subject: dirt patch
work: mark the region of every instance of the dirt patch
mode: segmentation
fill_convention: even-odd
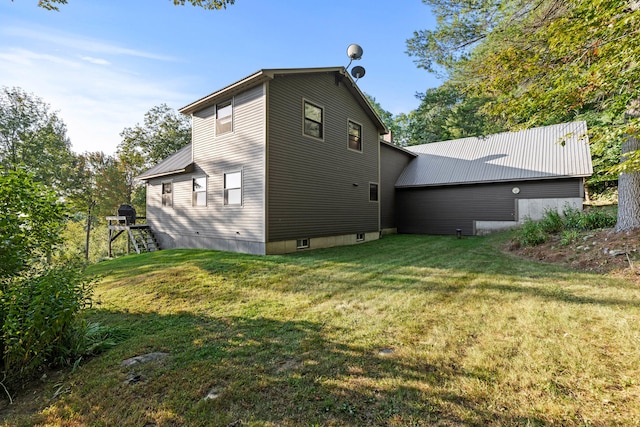
[[[628,232],[616,233],[611,228],[602,230],[582,232],[569,242],[560,235],[552,235],[550,239],[543,244],[533,247],[520,248],[512,242],[508,245],[507,250],[521,257],[543,262],[561,264],[576,270],[606,274],[607,273],[616,272],[638,278],[640,271],[640,229]]]

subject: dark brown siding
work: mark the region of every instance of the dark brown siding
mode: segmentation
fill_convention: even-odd
[[[396,201],[396,193],[395,184],[398,178],[404,169],[413,157],[409,154],[388,145],[384,143],[380,143],[380,189],[381,229],[397,228],[395,209]]]
[[[581,178],[565,179],[500,183],[418,188],[405,188],[397,189],[396,200],[399,233],[418,234],[454,234],[459,227],[465,235],[474,235],[473,220],[492,221],[515,221],[516,199],[528,199],[581,197]],[[519,194],[513,194],[512,189],[517,186],[520,190]]]
[[[343,83],[336,84],[336,75],[332,73],[278,76],[268,83],[268,121],[267,222],[267,241],[271,242],[291,239],[340,235],[375,231],[379,230],[379,202],[369,202],[369,182],[379,182],[378,169],[379,147],[377,129]],[[322,107],[324,111],[324,140],[319,140],[303,135],[303,99]],[[348,118],[362,125],[362,152],[355,152],[348,149],[348,137],[347,124]]]

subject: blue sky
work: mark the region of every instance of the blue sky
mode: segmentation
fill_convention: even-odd
[[[0,86],[17,86],[44,99],[65,121],[74,152],[101,151],[112,155],[121,139],[119,134],[125,128],[142,122],[144,113],[154,106],[164,103],[176,109],[263,68],[287,68],[345,66],[350,62],[345,52],[350,43],[359,43],[365,51],[362,59],[352,64],[364,66],[368,73],[357,83],[363,91],[373,96],[387,110],[395,114],[415,109],[419,104],[415,94],[440,84],[435,77],[417,67],[406,53],[406,41],[415,30],[433,28],[435,23],[427,7],[419,0],[400,0],[393,2],[379,0],[240,0],[225,10],[208,11],[190,6],[174,6],[172,0],[71,0],[56,13],[36,7],[37,0],[3,0],[0,4]]]

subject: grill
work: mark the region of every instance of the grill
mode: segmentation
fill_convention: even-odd
[[[131,225],[135,224],[136,216],[136,210],[131,205],[123,204],[118,208],[118,216],[122,216],[126,217],[126,220],[120,220],[120,224],[126,224]]]

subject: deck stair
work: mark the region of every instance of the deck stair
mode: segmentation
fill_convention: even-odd
[[[138,254],[148,252],[154,252],[161,249],[151,229],[148,225],[133,225],[128,227],[128,231],[133,247]]]

